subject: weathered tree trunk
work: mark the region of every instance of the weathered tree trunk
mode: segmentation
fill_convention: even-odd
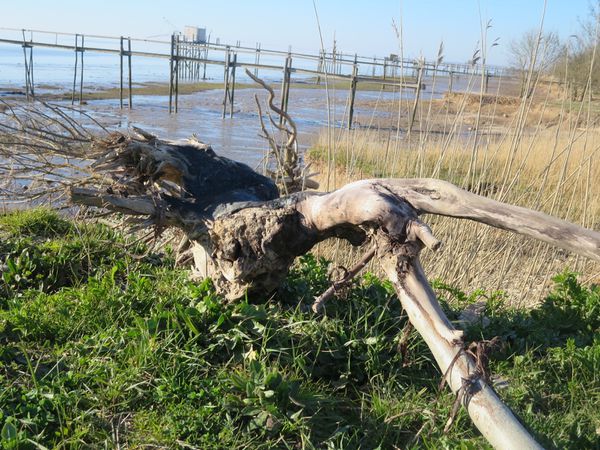
[[[424,338],[452,390],[457,393],[478,428],[494,447],[520,449],[540,447],[486,383],[484,375],[473,359],[464,349],[461,332],[453,327],[441,309],[419,263],[418,254],[424,246],[436,251],[440,244],[427,225],[418,219],[420,213],[429,213],[471,219],[538,239],[600,261],[600,234],[535,211],[496,202],[462,190],[447,182],[428,179],[381,179],[358,181],[331,193],[297,193],[279,199],[274,183],[245,166],[219,157],[207,146],[196,141],[177,143],[161,141],[142,132],[135,139],[117,135],[101,143],[108,151],[97,168],[113,175],[114,185],[102,190],[73,188],[71,194],[74,202],[146,217],[147,223],[158,227],[173,226],[180,227],[193,242],[204,250],[196,253],[196,262],[199,269],[211,275],[218,290],[228,299],[235,299],[247,292],[270,292],[278,287],[296,257],[307,252],[317,243],[331,237],[343,238],[357,246],[369,241],[376,247],[376,256],[395,288],[411,322]]]

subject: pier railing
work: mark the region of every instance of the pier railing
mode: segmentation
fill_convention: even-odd
[[[206,66],[223,66],[224,97],[223,116],[232,115],[236,81],[236,68],[252,69],[256,75],[260,71],[276,71],[282,74],[281,107],[286,112],[292,74],[301,75],[315,83],[321,83],[323,79],[348,81],[350,96],[348,127],[352,126],[355,93],[359,83],[369,83],[376,86],[390,86],[398,88],[414,89],[417,95],[423,86],[422,79],[435,73],[448,76],[448,88],[452,91],[453,77],[463,74],[481,77],[485,90],[491,77],[510,77],[514,75],[507,68],[478,64],[464,64],[401,58],[396,55],[384,57],[369,57],[345,53],[337,50],[320,52],[316,54],[266,49],[259,44],[254,47],[222,44],[217,42],[200,42],[188,41],[178,34],[172,34],[170,41],[87,34],[78,34],[26,29],[0,28],[0,44],[18,45],[23,48],[25,89],[26,98],[35,98],[34,73],[34,48],[52,48],[75,53],[73,69],[72,103],[83,101],[84,72],[84,55],[89,52],[119,55],[119,94],[121,107],[133,107],[132,82],[132,57],[166,59],[169,63],[169,112],[178,112],[179,81],[198,81],[206,79]],[[267,57],[278,62],[273,63],[260,62]],[[127,96],[125,99],[125,82],[127,86]]]

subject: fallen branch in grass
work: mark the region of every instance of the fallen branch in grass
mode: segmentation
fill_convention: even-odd
[[[435,250],[441,245],[429,228],[418,216],[424,212],[474,220],[538,239],[587,257],[600,260],[600,234],[538,212],[497,202],[465,191],[443,181],[430,179],[379,179],[358,181],[331,193],[301,192],[279,199],[272,181],[253,172],[247,167],[219,157],[210,149],[195,142],[173,143],[142,135],[106,141],[108,153],[100,167],[127,183],[112,188],[112,192],[125,192],[132,187],[128,196],[73,187],[71,194],[74,202],[147,217],[147,223],[180,227],[198,248],[196,261],[199,271],[212,276],[217,289],[231,301],[249,292],[271,292],[280,285],[295,258],[307,252],[317,243],[331,237],[343,238],[358,246],[370,240],[376,248],[364,258],[376,257],[394,286],[411,322],[429,346],[449,386],[460,398],[478,429],[497,448],[539,448],[539,446],[489,386],[471,355],[464,350],[461,331],[454,328],[444,314],[421,268],[418,256],[423,246]]]
[[[363,255],[356,265],[349,270],[345,271],[344,275],[340,280],[334,281],[328,289],[315,299],[311,307],[312,311],[316,313],[320,312],[324,308],[325,302],[329,300],[338,290],[350,283],[353,278],[372,260],[376,253],[376,247],[374,247]]]
[[[465,191],[449,183],[431,179],[375,179],[356,182],[330,193],[300,192],[280,198],[275,182],[244,165],[219,156],[208,146],[195,139],[180,142],[164,141],[138,129],[131,136],[115,133],[103,138],[80,134],[75,124],[61,131],[67,136],[63,141],[54,111],[48,120],[41,112],[36,118],[52,126],[46,134],[32,121],[15,119],[20,134],[18,145],[6,144],[2,152],[8,159],[12,148],[18,150],[16,156],[25,170],[30,160],[49,161],[53,147],[64,158],[90,158],[90,154],[78,149],[90,147],[98,159],[81,170],[88,178],[71,180],[70,196],[73,202],[131,215],[142,226],[154,226],[158,232],[168,226],[180,228],[191,242],[196,267],[201,273],[211,276],[217,289],[229,300],[234,300],[249,292],[270,292],[279,287],[295,258],[307,252],[317,243],[331,237],[343,238],[357,247],[369,243],[375,247],[374,254],[392,283],[411,322],[429,346],[448,384],[484,436],[497,448],[540,448],[535,441],[488,385],[484,372],[464,346],[461,331],[455,329],[444,314],[421,268],[418,255],[424,246],[435,251],[441,244],[418,215],[429,213],[473,220],[537,239],[593,259],[600,261],[600,234],[538,212],[497,202]],[[28,145],[43,145],[45,152],[27,153]]]

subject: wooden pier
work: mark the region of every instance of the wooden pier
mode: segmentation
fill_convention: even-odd
[[[323,79],[347,81],[349,86],[349,110],[347,126],[351,129],[354,112],[354,100],[359,83],[368,83],[379,87],[390,86],[397,89],[413,89],[417,92],[415,104],[418,100],[423,78],[436,72],[448,76],[450,92],[452,90],[455,77],[461,74],[482,77],[486,89],[490,78],[513,76],[503,67],[433,62],[409,59],[401,59],[394,55],[383,58],[344,54],[335,49],[331,52],[321,51],[317,54],[312,54],[265,49],[259,43],[254,47],[234,46],[217,43],[186,41],[181,34],[172,34],[170,41],[122,37],[61,33],[35,30],[0,28],[0,44],[19,45],[23,48],[25,75],[25,93],[28,99],[35,97],[34,80],[34,48],[52,48],[75,53],[71,102],[84,102],[84,55],[91,53],[105,53],[119,55],[119,93],[120,107],[133,108],[132,82],[132,58],[155,58],[168,60],[169,80],[169,113],[178,112],[179,86],[181,80],[188,82],[206,80],[206,66],[223,66],[224,98],[222,116],[233,117],[236,79],[236,69],[240,68],[253,70],[255,75],[260,71],[281,72],[281,109],[287,111],[292,75],[300,75],[316,83],[321,83]],[[281,60],[281,64],[267,64],[260,62],[268,57]],[[125,80],[127,84],[127,98],[125,98]],[[17,32],[20,38],[15,38]]]

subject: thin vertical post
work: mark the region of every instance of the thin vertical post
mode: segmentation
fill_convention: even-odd
[[[287,112],[288,105],[289,99],[289,95],[291,76],[292,57],[288,56],[286,59],[284,68],[283,77],[282,89],[281,94],[281,111]],[[280,125],[282,125],[284,121],[284,117],[280,114]]]
[[[128,87],[129,105],[129,109],[132,109],[133,104],[132,103],[132,62],[131,43],[131,39],[129,36],[128,39]]]
[[[191,81],[195,81],[196,76],[197,58],[198,60],[197,53],[197,48],[195,44],[191,42],[190,47],[190,77]]]
[[[204,50],[199,42],[197,45],[197,50],[198,60],[196,74],[196,80],[199,81],[201,77],[200,76],[201,71],[202,59],[204,59]]]
[[[450,94],[453,92],[453,71],[450,71],[449,74],[448,90]]]
[[[180,49],[181,45],[179,42],[179,38],[177,35],[176,39],[176,43],[175,52],[177,56],[180,54]],[[179,65],[179,62],[176,58],[175,63],[175,67],[177,71],[176,76],[176,80],[179,73],[179,72],[181,69]]]
[[[200,43],[198,45],[198,53],[199,57],[198,68],[198,73],[197,77],[199,82],[201,77],[200,75],[202,68],[202,60],[204,60],[204,67],[206,64],[206,53],[207,49],[202,47]]]
[[[119,90],[120,98],[120,109],[123,109],[123,55],[124,51],[123,40],[123,36],[121,36],[120,39],[120,50],[119,54],[120,60],[120,86]]]
[[[285,95],[287,84],[287,70],[288,58],[290,57],[286,57],[283,70],[282,79],[281,92],[280,99],[281,97],[281,102],[280,109],[284,111],[285,101]],[[279,120],[280,126],[283,122],[283,117],[281,114]]]
[[[169,63],[169,69],[170,73],[169,82],[169,113],[172,113],[173,89],[174,91],[174,72],[173,74],[174,66],[174,41],[175,37],[174,33],[171,37],[171,43]]]
[[[260,62],[261,43],[259,41],[256,46],[255,60],[255,64],[258,66]],[[254,76],[258,77],[258,67],[255,67],[254,72]]]
[[[198,69],[198,59],[199,61],[198,46],[195,42],[191,44],[191,54],[192,58],[191,65],[191,76],[193,82],[197,79]]]
[[[202,79],[205,80],[206,80],[206,68],[207,64],[208,52],[209,39],[208,39],[206,44],[205,42],[204,57],[203,71],[203,75]]]
[[[81,34],[81,46],[80,50],[81,66],[80,76],[79,97],[79,102],[80,106],[82,104],[83,96],[83,87],[84,65],[84,40],[85,36]]]
[[[31,99],[30,98],[29,73],[27,55],[27,46],[24,42],[22,46],[23,48],[24,59],[25,81],[25,91],[27,100]]]
[[[75,99],[76,85],[77,79],[78,57],[78,50],[77,52],[78,46],[78,34],[76,34],[75,37],[75,57],[74,74],[73,83],[72,94],[71,103],[72,105],[75,103]]]
[[[174,109],[176,114],[178,111],[178,106],[179,86],[179,76],[180,64],[179,66],[180,60],[180,52],[179,35],[176,35],[175,44],[175,82],[175,105]]]
[[[196,56],[196,48],[193,42],[190,42],[189,47],[189,80],[193,82],[195,74]]]
[[[32,50],[31,46],[27,44],[25,34],[25,30],[22,30],[23,34],[23,44],[22,44],[24,59],[25,81],[25,91],[27,100],[31,99],[30,98],[30,93],[33,98],[32,66]],[[28,61],[27,51],[28,47],[30,50],[30,57]]]
[[[417,76],[417,82],[416,86],[415,97],[412,110],[411,112],[409,125],[408,129],[408,133],[410,134],[413,126],[417,108],[420,96],[421,87],[423,72],[423,67],[419,65]]]
[[[357,82],[358,68],[357,64],[355,61],[353,68],[352,78],[351,82],[350,101],[349,109],[348,122],[347,126],[349,130],[352,129],[353,118],[354,112],[354,105],[357,86]]]
[[[226,50],[225,58],[224,73],[224,96],[223,105],[222,118],[224,119],[226,114],[227,106],[229,95],[229,73],[230,55],[229,48],[227,45]]]
[[[193,49],[194,62],[193,69],[193,79],[194,81],[198,81],[199,77],[199,65],[200,53],[200,49],[199,45],[195,42]]]
[[[192,81],[196,81],[198,77],[198,71],[199,65],[198,61],[199,59],[199,55],[198,50],[199,48],[196,43],[192,44],[192,55],[193,59],[192,64]]]
[[[324,50],[320,50],[319,53],[319,58],[318,62],[317,71],[318,72],[316,80],[316,84],[319,85],[321,81],[321,75],[320,75],[324,70]]]
[[[231,79],[230,100],[230,118],[234,117],[233,116],[234,110],[234,104],[235,82],[235,78],[237,62],[237,53],[233,53],[233,63],[231,69]]]
[[[178,44],[178,53],[181,57],[180,64],[180,71],[179,75],[182,80],[185,80],[187,77],[187,48],[188,48],[187,44],[185,40],[184,40]]]
[[[182,80],[186,80],[187,78],[187,74],[188,64],[189,60],[187,59],[188,53],[188,45],[184,38],[183,44],[180,45],[181,49],[182,59],[181,76]]]
[[[185,78],[186,80],[190,80],[192,76],[192,58],[191,60],[192,54],[192,44],[188,42],[188,43],[184,44],[186,45],[185,55],[186,53],[185,68]]]
[[[33,67],[34,69],[33,56],[33,45],[28,45],[29,51],[29,65],[28,69],[29,73],[29,83],[32,97],[35,97],[34,86],[34,72]]]

